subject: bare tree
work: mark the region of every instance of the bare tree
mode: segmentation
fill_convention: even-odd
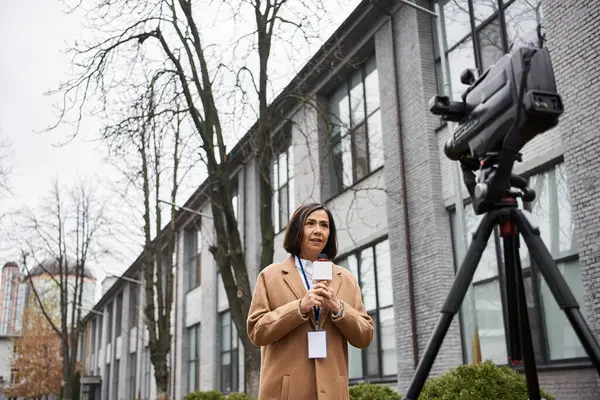
[[[171,311],[173,299],[173,273],[176,237],[174,228],[163,230],[162,199],[168,199],[169,220],[173,223],[176,209],[177,195],[183,178],[199,161],[191,157],[195,149],[193,138],[186,134],[183,124],[187,109],[180,104],[176,95],[179,85],[173,74],[159,71],[146,79],[146,84],[129,86],[128,90],[139,93],[130,108],[126,109],[122,120],[105,128],[102,136],[107,142],[115,160],[126,160],[127,164],[122,165],[123,174],[133,192],[127,190],[120,197],[124,200],[132,196],[142,200],[143,253],[142,268],[145,284],[144,320],[148,330],[150,355],[154,369],[159,399],[166,396],[169,377],[167,358],[170,352],[171,336]]]
[[[227,48],[207,44],[207,30],[201,31],[208,24],[201,19],[208,9],[191,0],[113,1],[103,0],[92,5],[79,2],[74,8],[90,7],[84,11],[87,20],[106,36],[92,43],[80,42],[74,46],[74,62],[79,69],[75,77],[58,88],[65,98],[64,113],[74,109],[80,119],[92,94],[99,95],[102,105],[99,111],[108,114],[105,106],[121,96],[131,96],[122,89],[124,82],[138,82],[140,69],[149,70],[156,86],[177,88],[170,91],[173,97],[162,99],[163,105],[180,101],[185,120],[199,139],[201,150],[199,154],[206,168],[216,241],[209,249],[217,262],[227,295],[233,320],[238,332],[245,332],[245,325],[252,295],[245,256],[232,201],[231,165],[226,159],[228,137],[223,121],[228,114],[218,106],[223,98],[237,98],[231,92],[243,92],[239,97],[259,106],[254,107],[258,121],[249,132],[259,166],[260,176],[261,266],[267,266],[273,259],[272,186],[270,172],[274,144],[272,140],[275,124],[270,110],[277,106],[270,103],[269,62],[275,43],[285,39],[285,26],[292,27],[305,40],[311,38],[309,13],[316,19],[327,14],[321,0],[290,1],[286,0],[242,0],[219,4],[230,9],[234,18],[252,15],[252,29],[235,39]],[[245,335],[240,335],[244,350],[246,392],[257,394],[260,363],[260,353]],[[169,343],[150,333],[152,361],[156,371],[156,381],[159,394],[166,397],[166,371],[162,361],[163,347]],[[151,114],[141,129],[136,130],[137,138],[145,138],[139,151],[153,151],[153,133],[158,129],[151,106]],[[245,39],[250,46],[243,64],[230,67],[221,54],[227,49],[241,46]],[[149,247],[150,236],[146,233],[145,262],[161,264],[157,251],[164,244],[171,255],[171,239],[161,238]],[[168,327],[172,293],[167,289],[164,300],[159,300],[156,324],[162,328]],[[142,167],[141,177],[145,183],[144,193],[150,193],[150,165]],[[145,228],[149,226],[150,205],[145,197]],[[236,78],[233,87],[227,85],[226,71]],[[156,232],[160,226],[160,210],[156,204]],[[166,289],[171,288],[170,273],[167,267]],[[148,305],[146,316],[150,319],[153,305]],[[155,163],[153,172],[156,177],[161,168]],[[209,0],[210,5],[214,7],[218,4]],[[233,25],[228,21],[227,30]]]
[[[104,216],[104,203],[97,198],[93,188],[81,182],[66,195],[56,179],[53,185],[52,192],[44,208],[39,211],[22,211],[20,224],[21,242],[26,246],[22,252],[25,270],[31,294],[52,329],[60,339],[62,356],[63,396],[65,400],[73,399],[73,378],[76,372],[79,335],[82,330],[82,307],[92,307],[94,299],[84,298],[84,292],[89,291],[86,295],[94,295],[95,281],[90,280],[93,276],[89,264],[94,262],[94,258],[103,254],[101,237],[109,232],[104,231],[109,225]],[[45,306],[53,303],[58,305],[58,312],[54,313]],[[29,258],[34,262],[30,268]]]

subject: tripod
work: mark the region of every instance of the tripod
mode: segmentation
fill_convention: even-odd
[[[523,237],[531,256],[558,304],[565,313],[571,325],[599,374],[600,374],[600,347],[580,312],[578,304],[552,257],[539,235],[539,230],[534,227],[518,207],[516,192],[509,191],[506,197],[488,208],[474,235],[473,240],[458,271],[442,308],[441,314],[411,381],[406,396],[406,400],[417,400],[423,387],[452,320],[460,307],[494,227],[499,226],[503,242],[505,276],[504,285],[504,292],[506,296],[509,333],[509,362],[513,364],[524,364],[529,400],[541,400],[537,373],[522,276],[519,251],[519,232]],[[510,182],[524,182],[523,178],[513,175]],[[531,189],[523,187],[523,192],[535,194]]]

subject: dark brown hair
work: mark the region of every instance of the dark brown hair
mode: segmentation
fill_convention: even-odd
[[[309,215],[315,211],[319,210],[323,210],[327,213],[329,220],[329,235],[328,240],[322,252],[328,256],[329,260],[333,260],[337,254],[337,241],[336,228],[332,213],[324,206],[318,203],[311,203],[299,206],[293,214],[286,229],[283,245],[284,249],[289,253],[295,256],[300,256],[300,249],[303,238],[304,225]]]

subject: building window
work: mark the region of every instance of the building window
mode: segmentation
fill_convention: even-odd
[[[294,187],[294,170],[293,147],[290,145],[284,150],[277,154],[272,163],[271,168],[271,180],[273,191],[273,197],[272,206],[274,230],[276,234],[284,230],[288,223],[295,206],[294,198],[295,194]]]
[[[186,263],[185,268],[187,271],[188,280],[187,285],[188,290],[191,290],[201,284],[201,264],[202,242],[202,236],[200,228],[196,229],[192,229],[184,231],[184,251]]]
[[[128,363],[129,363],[128,374],[128,383],[129,399],[133,399],[137,398],[136,388],[137,360],[137,353],[130,353]]]
[[[146,400],[151,399],[150,395],[153,378],[152,372],[153,366],[150,357],[150,351],[149,346],[145,346],[140,349],[139,355],[140,359],[140,376],[137,389],[136,398],[140,395],[142,399]]]
[[[136,283],[131,283],[129,286],[129,308],[128,312],[129,326],[130,329],[137,326],[139,315],[140,305],[139,307],[140,297],[140,284]],[[133,279],[138,279],[137,277]]]
[[[98,349],[102,348],[103,346],[103,320],[104,320],[103,316],[99,316],[98,318],[97,316],[98,322]]]
[[[575,236],[565,170],[563,164],[558,164],[550,169],[529,178],[530,185],[536,192],[536,199],[531,203],[524,203],[522,207],[530,211],[539,227],[541,237],[554,259],[580,305],[584,305],[582,280],[578,257],[578,249]],[[559,308],[546,283],[531,259],[525,241],[520,236],[520,253],[534,349],[537,363],[546,364],[566,359],[585,358],[586,354],[565,315]],[[496,229],[491,235],[473,279],[473,292],[475,307],[475,318],[479,333],[482,358],[491,360],[498,364],[506,364],[508,355],[506,306],[504,296],[501,290],[500,278],[504,272],[497,267],[503,265],[502,239]],[[475,216],[471,204],[464,208],[467,241],[469,245],[473,234],[483,216]],[[456,213],[452,211],[452,222],[455,247],[465,242],[456,235]],[[471,338],[464,336],[465,347],[470,347],[472,343]],[[466,362],[472,361],[470,356],[465,356]],[[462,261],[455,258],[456,267]],[[494,243],[499,243],[498,249]]]
[[[200,378],[200,324],[196,324],[188,328],[188,394],[200,390],[199,376]]]
[[[219,389],[224,393],[236,392],[238,387],[238,337],[235,325],[231,319],[231,314],[229,310],[219,314],[219,362],[220,366],[219,375],[220,373]]]
[[[345,256],[336,263],[347,268],[358,280],[361,287],[363,300],[366,310],[373,319],[375,330],[375,334],[372,344],[366,349],[358,349],[349,344],[349,379],[355,381],[359,380],[378,381],[393,379],[396,373],[395,331],[394,326],[393,297],[389,241],[386,239]]]
[[[105,370],[106,377],[102,379],[104,386],[102,389],[102,393],[104,394],[104,400],[110,400],[111,398],[111,364],[107,364]]]
[[[113,313],[114,303],[112,302],[108,304],[107,309],[107,314],[108,312],[107,319],[107,344],[110,344],[112,340],[113,317]]]
[[[341,192],[383,165],[383,147],[380,108],[378,74],[374,55],[351,74],[347,80],[341,84],[328,100],[329,106],[332,150],[332,170],[331,182],[333,195]]]
[[[89,342],[90,348],[90,353],[92,357],[95,352],[96,348],[96,318],[95,318],[91,320],[89,332],[90,336],[90,344]],[[95,368],[95,364],[91,366]]]
[[[121,291],[118,295],[116,300],[115,319],[115,337],[117,338],[121,336],[122,332],[122,318],[123,296],[123,292]]]
[[[473,13],[469,13],[469,0],[439,0],[442,32],[438,34],[436,25],[434,23],[434,49],[438,79],[438,91],[443,92],[441,73],[441,59],[438,44],[440,40],[447,65],[447,76],[449,80],[451,97],[458,100],[467,87],[460,82],[460,75],[463,70],[469,68],[477,68],[480,72],[484,72],[504,55],[521,46],[541,47],[542,40],[537,31],[543,34],[541,29],[542,21],[542,4],[544,0],[503,0],[504,19],[506,24],[502,25],[498,5],[500,1],[473,1]],[[471,34],[471,23],[475,28],[475,34]]]
[[[118,399],[119,386],[120,376],[120,360],[116,359],[118,360],[115,360],[114,375],[114,383],[110,386],[112,390],[112,394],[111,399]]]
[[[232,196],[232,203],[234,215],[237,221],[240,216],[239,214],[240,206],[240,201],[238,191],[238,177],[236,176],[233,184],[231,196]]]

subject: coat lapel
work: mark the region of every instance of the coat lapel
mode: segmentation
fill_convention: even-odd
[[[300,278],[300,276],[297,272],[293,256],[289,256],[283,263],[282,268],[284,275],[283,279],[290,288],[294,294],[298,299],[302,298],[306,294],[306,290]]]

